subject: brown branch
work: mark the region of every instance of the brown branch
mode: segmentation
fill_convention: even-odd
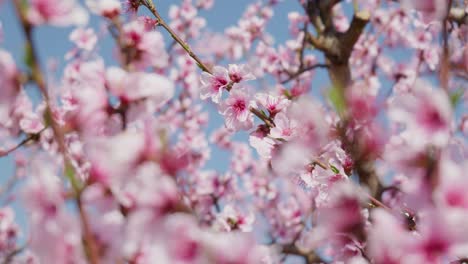
[[[334,88],[338,90],[342,98],[345,98],[345,90],[352,82],[350,65],[349,64],[349,59],[355,45],[359,39],[370,19],[370,14],[367,10],[355,13],[347,31],[343,33],[335,31],[331,24],[322,34],[315,36],[308,34],[306,36],[309,43],[316,48],[324,53],[328,70],[329,76]],[[346,132],[349,127],[350,123],[349,117],[345,114],[342,118],[341,122],[338,126],[338,138],[341,140],[343,149],[348,153],[355,162],[355,171],[359,177],[360,182],[368,186],[372,195],[376,195],[381,187],[373,162],[375,160],[364,157],[358,143],[355,139],[349,139]],[[314,15],[319,12],[323,21],[327,21],[331,15],[330,11],[332,6],[338,3],[338,0],[332,0],[330,1],[325,1],[318,6],[314,3],[316,10],[311,10],[309,4],[307,13],[311,21]],[[320,33],[320,27],[315,30]]]
[[[47,127],[42,128],[39,132],[32,134],[30,134],[24,139],[15,146],[9,149],[4,151],[2,150],[0,150],[0,157],[8,156],[10,154],[16,150],[32,141],[36,141],[39,139],[40,135]]]
[[[304,258],[307,264],[318,263],[328,263],[313,251],[307,252],[305,252],[301,250],[294,245],[292,244],[287,244],[289,245],[284,245],[282,249],[282,253],[287,254],[299,256]]]
[[[194,59],[199,67],[199,68],[208,73],[212,74],[212,72],[200,59],[197,55],[193,53],[193,52],[187,43],[180,38],[167,24],[160,15],[156,8],[155,9],[155,5],[146,1],[142,1],[142,4],[148,8],[149,10],[158,20],[159,25],[163,27],[180,46],[187,52],[190,57]]]
[[[463,25],[463,24],[467,25],[468,23],[468,13],[463,8],[459,7],[452,7],[449,12],[448,16],[448,20],[456,23],[459,25]]]
[[[2,262],[2,264],[7,264],[12,263],[12,260],[13,262],[15,256],[16,256],[26,249],[27,245],[26,244],[22,246],[15,249],[5,256],[5,257]]]
[[[281,84],[285,84],[298,77],[304,73],[312,70],[318,68],[329,68],[329,65],[327,64],[316,64],[306,67],[300,68],[297,72],[290,74],[289,78],[281,82]]]
[[[251,113],[252,113],[262,120],[269,128],[275,127],[275,125],[272,119],[264,114],[264,113],[259,110],[252,107],[249,109]]]
[[[353,17],[350,25],[348,29],[344,34],[340,36],[340,47],[342,54],[340,55],[347,59],[349,58],[354,47],[354,46],[360,37],[364,29],[368,23],[371,15],[369,11],[361,11],[356,13],[355,13]]]
[[[99,258],[95,241],[92,235],[85,211],[82,208],[81,199],[80,201],[81,188],[73,172],[71,173],[67,170],[72,170],[72,163],[67,153],[64,134],[58,123],[56,121],[53,116],[53,112],[51,108],[51,100],[43,76],[44,76],[41,70],[37,53],[32,35],[33,25],[30,24],[26,16],[26,10],[23,5],[21,0],[15,0],[13,3],[23,31],[26,41],[26,49],[28,58],[30,62],[30,67],[32,80],[36,83],[45,101],[46,108],[44,115],[47,124],[51,126],[58,145],[59,154],[63,155],[65,176],[67,176],[76,194],[76,201],[80,210],[80,217],[82,220],[83,238],[88,259],[91,264],[99,264]]]

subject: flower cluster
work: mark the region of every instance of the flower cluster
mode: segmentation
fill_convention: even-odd
[[[202,16],[224,3],[212,0],[184,0],[169,7],[166,21],[158,0],[86,0],[84,5],[74,0],[11,1],[18,19],[18,30],[25,35],[25,63],[16,62],[11,52],[0,46],[0,157],[14,166],[14,174],[0,187],[0,261],[7,263],[130,263],[237,263],[241,264],[318,263],[465,263],[468,259],[468,194],[464,188],[468,183],[468,140],[467,88],[468,63],[468,8],[465,1],[432,0],[414,1],[329,1],[299,0],[300,8],[283,15],[284,0],[259,0],[248,5],[236,24],[220,32],[209,32],[209,19]],[[33,36],[34,29],[43,26],[68,27],[70,49],[63,58],[61,71],[44,72],[38,47],[41,35]],[[287,38],[277,37],[268,25],[278,17],[287,18]],[[99,53],[104,39],[114,42],[113,59]],[[0,22],[0,45],[9,41]],[[98,19],[106,26],[98,29],[90,20]]]

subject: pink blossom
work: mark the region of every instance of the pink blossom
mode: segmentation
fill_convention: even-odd
[[[348,29],[349,25],[349,21],[344,13],[343,9],[341,4],[338,4],[333,8],[332,13],[333,11],[333,21],[336,28],[339,32],[344,32]]]
[[[15,222],[15,213],[12,208],[8,207],[4,207],[0,209],[0,256],[4,257],[3,256],[8,254],[15,249],[16,244],[18,238],[20,234],[20,230],[19,226]]]
[[[171,20],[170,26],[179,34],[187,38],[196,38],[200,35],[200,30],[206,25],[206,21],[204,18],[197,16],[198,10],[191,1],[184,0],[180,6],[172,5],[169,10],[169,16]]]
[[[65,200],[62,194],[62,190],[61,181],[54,171],[54,165],[50,159],[46,157],[40,157],[34,161],[33,165],[34,177],[29,178],[23,194],[29,213],[28,215],[31,222],[31,228],[30,249],[34,252],[41,262],[52,262],[56,261],[65,262],[82,262],[84,258],[81,246],[81,233],[77,219],[73,217],[66,211],[65,204]],[[42,239],[47,238],[48,243],[44,244]]]
[[[255,76],[251,73],[249,69],[246,65],[241,65],[231,64],[230,63],[228,72],[230,80],[234,83],[238,83],[242,81],[246,81],[255,79]]]
[[[390,116],[394,121],[404,123],[406,126],[408,133],[415,133],[412,135],[420,135],[413,138],[410,144],[417,145],[423,145],[429,142],[439,146],[446,144],[450,134],[451,128],[451,115],[452,111],[451,106],[446,94],[442,90],[434,89],[428,84],[422,81],[417,81],[410,94],[402,94],[400,99],[391,105]]]
[[[156,106],[160,106],[169,100],[174,95],[174,86],[172,82],[163,76],[153,73],[136,72],[128,73],[120,68],[114,67],[107,68],[106,76],[106,80],[111,92],[124,102],[129,102],[141,100],[148,100]]]
[[[289,140],[295,136],[295,132],[297,128],[297,122],[293,120],[289,120],[287,116],[283,113],[280,113],[275,116],[274,122],[276,126],[270,130],[270,135],[275,138],[280,138],[285,140]]]
[[[443,177],[441,177],[441,181],[438,186],[434,193],[434,195],[438,202],[443,206],[454,208],[468,208],[468,198],[467,194],[463,190],[462,186],[464,186],[466,181],[467,181],[465,177],[463,177],[463,171],[468,165],[466,162],[460,164],[456,164],[451,161],[447,160],[442,163],[442,170],[444,173]]]
[[[88,19],[88,15],[86,11],[73,0],[31,0],[30,7],[27,14],[29,21],[33,24],[38,25],[47,23],[56,26],[83,25],[87,23]]]
[[[403,256],[405,252],[405,249],[412,240],[410,233],[404,229],[403,223],[400,221],[393,215],[381,209],[377,209],[372,214],[372,218],[375,223],[369,231],[369,252],[376,262],[377,263],[399,263],[403,260]]]
[[[218,130],[214,131],[212,135],[211,136],[210,141],[215,144],[222,148],[224,148],[228,149],[232,147],[232,142],[231,144],[230,138],[232,134],[233,133],[224,127],[220,127]]]
[[[440,20],[445,17],[447,8],[448,2],[447,0],[429,0],[415,1],[403,0],[402,3],[402,7],[410,9],[414,9],[421,12],[423,14],[424,18],[428,23],[434,20]]]
[[[164,68],[167,65],[169,57],[164,48],[164,42],[162,34],[157,31],[151,31],[143,21],[135,20],[123,26],[123,41],[130,47],[135,49],[134,56],[127,58],[130,61],[122,61],[125,63],[129,63],[139,69],[144,69],[148,67]]]
[[[93,61],[81,62],[72,62],[65,68],[63,81],[64,85],[62,101],[63,102],[64,118],[71,127],[77,128],[88,132],[93,133],[102,128],[102,125],[107,115],[105,111],[108,103],[107,96],[104,85],[104,67],[102,59]]]
[[[215,103],[220,103],[221,98],[223,89],[225,89],[229,83],[229,75],[227,69],[220,66],[215,66],[213,69],[213,75],[203,72],[201,78],[202,87],[201,88],[201,93],[200,95],[202,99],[210,98]]]
[[[0,193],[0,260],[13,263],[54,263],[211,264],[276,264],[301,262],[367,264],[460,263],[468,259],[468,197],[466,189],[468,119],[463,108],[468,98],[463,80],[468,56],[462,13],[468,9],[451,0],[399,1],[299,1],[303,8],[280,0],[250,1],[235,22],[218,33],[208,22],[205,9],[214,7],[214,0],[184,0],[171,5],[167,14],[158,1],[121,0],[29,0],[23,5],[17,0],[21,31],[34,34],[29,41],[24,67],[18,67],[9,52],[0,49],[0,159],[0,175],[5,176]],[[88,14],[79,5],[84,2],[103,24],[98,31],[86,26],[64,29],[73,48],[65,57],[63,69],[59,60],[43,61],[40,25],[68,26],[86,22]],[[289,37],[278,39],[273,16],[287,15]],[[363,21],[357,12],[372,12],[370,21]],[[346,84],[346,89],[330,88],[337,79]],[[108,39],[115,57],[107,57]],[[285,2],[284,8],[275,8],[279,2]],[[442,49],[448,45],[448,59]],[[3,31],[0,23],[0,43]]]
[[[90,176],[92,180],[105,184],[105,185],[114,183],[119,184],[123,177],[132,171],[133,167],[139,158],[139,155],[143,153],[145,141],[141,134],[133,132],[126,132],[107,138],[102,137],[100,138],[90,137],[85,143],[85,150],[91,162]],[[128,155],[129,153],[133,154],[132,156]]]
[[[291,103],[288,99],[281,95],[276,96],[271,94],[261,93],[256,93],[255,97],[257,104],[258,104],[266,109],[271,115],[275,115],[277,113],[281,111]]]
[[[86,0],[86,4],[90,10],[94,13],[111,19],[117,16],[121,13],[121,3],[117,0]]]
[[[223,210],[217,217],[217,224],[218,228],[222,231],[228,231],[240,230],[246,232],[252,231],[252,226],[254,222],[254,215],[251,213],[243,213],[239,210],[229,205],[228,205],[223,208]]]
[[[274,139],[268,137],[268,132],[269,132],[268,128],[264,125],[260,125],[255,131],[250,134],[249,139],[249,143],[252,147],[256,149],[257,153],[263,158],[266,159],[270,159],[272,156],[272,152],[276,144]]]
[[[93,50],[97,42],[97,37],[95,34],[93,29],[91,28],[83,29],[85,28],[77,28],[70,34],[69,39],[73,42],[74,42],[77,47],[84,50],[89,51]]]
[[[36,113],[30,112],[31,113],[26,113],[21,120],[19,124],[21,129],[25,132],[30,134],[34,134],[40,132],[44,127],[44,125],[42,121]]]
[[[250,110],[251,103],[250,98],[246,91],[239,87],[235,85],[229,96],[225,101],[220,104],[219,109],[220,113],[225,117],[225,123],[226,127],[230,130],[247,130],[253,127],[253,116]]]
[[[213,0],[197,0],[196,2],[196,6],[204,9],[211,9],[213,6],[215,1]]]

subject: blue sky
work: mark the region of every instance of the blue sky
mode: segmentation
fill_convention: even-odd
[[[59,75],[64,64],[64,54],[72,48],[72,43],[67,39],[72,27],[64,28],[45,26],[37,28],[34,35],[39,53],[40,59],[44,69],[46,68],[47,61],[54,60],[59,63]],[[209,10],[202,10],[201,15],[207,20],[208,30],[216,32],[223,32],[225,28],[235,25],[244,11],[247,4],[254,2],[250,0],[216,0],[213,8]],[[5,1],[0,7],[0,21],[3,25],[4,33],[5,37],[4,42],[0,44],[0,48],[5,49],[12,53],[17,63],[23,68],[23,35],[16,18],[13,6],[10,1]],[[285,0],[274,8],[275,15],[268,25],[268,30],[275,39],[276,44],[284,42],[288,37],[288,24],[287,14],[292,10],[301,11],[298,1],[292,0]],[[112,38],[108,37],[99,42],[99,52],[104,58],[107,64],[114,64],[115,62],[112,57],[114,42]],[[0,159],[0,181],[2,181],[12,174],[12,157]],[[207,166],[213,166],[214,169],[223,170],[228,163],[228,156],[223,153],[213,153],[214,158]],[[181,1],[159,0],[153,0],[162,15],[167,21],[169,6],[178,3]],[[221,120],[216,112],[210,108],[210,117],[213,121],[210,125],[209,131],[221,125]],[[89,25],[97,31],[105,24],[104,20],[92,15]],[[165,36],[166,41],[170,41],[170,36],[166,32],[162,31]],[[242,134],[236,137],[245,139],[247,136]],[[27,89],[33,93],[35,89]]]
[[[59,63],[59,73],[60,75],[64,64],[64,54],[72,48],[72,43],[67,39],[72,27],[63,28],[46,26],[41,26],[34,31],[34,36],[39,52],[40,60],[44,70],[46,67],[47,61],[54,60]],[[4,49],[10,52],[19,66],[24,70],[23,55],[23,51],[24,41],[22,32],[11,1],[0,1],[0,22],[2,24],[4,32],[4,41],[0,45],[0,49]],[[212,9],[205,11],[201,11],[200,15],[207,19],[208,30],[215,32],[223,32],[225,28],[236,24],[239,18],[244,11],[247,4],[254,2],[250,0],[216,0],[215,5]],[[301,11],[301,8],[296,0],[285,0],[274,8],[275,15],[268,25],[268,31],[275,39],[276,44],[284,42],[288,37],[288,24],[287,14],[292,10]],[[207,165],[207,168],[225,171],[229,162],[229,154],[214,148],[213,147],[212,158]],[[6,157],[0,158],[0,183],[3,183],[14,174],[14,161],[12,155]],[[99,42],[99,52],[104,58],[107,64],[114,64],[115,62],[112,57],[112,52],[114,45],[114,41],[110,38],[106,38]],[[153,0],[163,17],[167,20],[169,7],[170,5],[179,3],[182,1],[160,0]],[[222,121],[218,114],[210,107],[210,131],[222,125]],[[27,227],[25,213],[15,202],[14,207],[17,213],[20,226]],[[104,25],[104,21],[98,17],[92,15],[89,25],[97,31]],[[246,139],[248,134],[242,133],[234,138],[237,139]],[[39,98],[35,88],[28,89],[34,97]],[[170,41],[170,36],[163,31],[166,41]]]

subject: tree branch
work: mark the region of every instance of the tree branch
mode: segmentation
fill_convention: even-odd
[[[34,134],[31,134],[29,135],[15,146],[9,149],[4,151],[0,150],[0,157],[8,156],[10,154],[16,150],[32,141],[36,141],[39,139],[40,135],[47,127],[45,127],[38,132]]]
[[[318,68],[329,68],[329,65],[327,64],[316,64],[314,65],[313,65],[300,69],[296,72],[292,74],[290,74],[289,78],[281,82],[281,84],[285,84],[298,77],[304,73],[312,70]]]
[[[307,264],[318,263],[328,263],[313,251],[309,252],[306,252],[302,251],[294,245],[292,244],[287,244],[289,245],[284,245],[282,249],[282,253],[287,254],[293,255],[300,256],[304,258]]]
[[[80,217],[83,221],[82,222],[84,246],[85,246],[88,259],[91,264],[99,264],[99,258],[95,241],[87,221],[86,222],[87,217],[85,211],[81,209],[82,205],[80,197],[81,191],[82,191],[78,181],[75,176],[70,158],[67,154],[64,133],[54,118],[52,109],[51,108],[51,100],[43,76],[44,76],[41,70],[37,53],[32,35],[33,26],[29,22],[26,16],[26,10],[23,6],[21,0],[15,0],[13,3],[23,31],[26,41],[26,51],[30,61],[31,76],[33,81],[36,83],[45,101],[46,108],[44,115],[47,124],[50,124],[54,134],[58,147],[59,152],[62,156],[64,160],[64,174],[69,180],[76,194],[76,201],[80,210]]]
[[[210,74],[212,74],[212,72],[200,59],[197,55],[193,53],[193,52],[187,43],[180,38],[166,23],[160,15],[155,6],[153,3],[149,3],[146,1],[142,1],[143,5],[147,7],[149,10],[158,20],[159,25],[161,25],[171,36],[188,54],[189,56],[195,60],[200,69]]]

